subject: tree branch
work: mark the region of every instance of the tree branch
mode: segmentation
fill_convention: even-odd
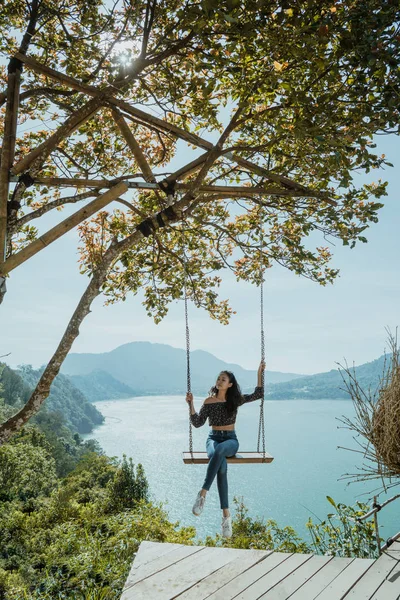
[[[19,228],[25,225],[29,222],[40,217],[48,212],[65,204],[76,203],[95,195],[95,191],[91,190],[90,191],[77,195],[67,197],[63,197],[48,203],[44,205],[38,209],[30,213],[23,216],[17,220],[15,228]]]
[[[144,29],[142,44],[140,55],[141,59],[145,59],[146,57],[149,38],[155,14],[156,4],[156,0],[148,0],[147,2],[146,9]]]
[[[138,119],[143,125],[149,124],[165,132],[172,133],[178,138],[207,150],[213,149],[213,144],[197,135],[186,131],[175,125],[149,114],[142,110],[132,106],[129,103],[114,97],[109,97],[106,102],[125,111]],[[225,157],[238,164],[247,170],[256,173],[288,188],[305,192],[305,195],[315,195],[315,192],[304,186],[286,177],[278,175],[237,155],[236,153],[226,152]],[[85,92],[92,96],[97,96],[100,92],[97,88],[83,84],[75,79],[65,75],[38,63],[35,59],[22,57],[29,66],[35,70],[64,83],[80,91]]]
[[[17,253],[11,256],[4,262],[0,266],[0,274],[4,276],[31,257],[82,222],[100,210],[127,190],[127,186],[124,182],[120,182],[112,188],[51,229],[39,238]]]

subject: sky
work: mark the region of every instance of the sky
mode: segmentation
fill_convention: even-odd
[[[333,285],[324,287],[296,275],[277,265],[267,272],[264,295],[267,370],[309,374],[335,369],[340,362],[360,364],[373,360],[382,354],[387,344],[385,326],[394,330],[400,321],[399,314],[400,285],[399,244],[400,205],[398,195],[400,176],[396,167],[382,171],[373,171],[361,179],[366,182],[381,178],[389,181],[388,194],[378,222],[367,231],[368,244],[361,244],[352,250],[337,244],[333,249],[332,266],[340,269],[340,276]],[[0,308],[0,355],[11,353],[6,360],[12,367],[24,363],[39,367],[50,359],[81,295],[87,284],[87,276],[80,275],[77,263],[77,233],[72,231],[12,272],[7,284],[8,291]],[[130,296],[125,303],[104,307],[104,298],[97,298],[79,333],[71,352],[106,352],[128,342],[147,341],[185,348],[183,302],[174,302],[168,315],[161,324],[155,325],[142,306],[140,296]],[[260,354],[259,289],[249,284],[237,283],[232,273],[224,273],[220,297],[229,299],[236,313],[227,327],[214,322],[203,310],[190,306],[191,348],[205,350],[224,360],[251,369],[257,368]],[[385,153],[389,161],[396,163],[400,145],[397,137],[378,137],[378,153]],[[180,165],[186,148],[181,146],[172,166]],[[54,217],[47,216],[42,225],[42,231],[55,224]],[[69,214],[69,209],[61,213],[63,219]]]

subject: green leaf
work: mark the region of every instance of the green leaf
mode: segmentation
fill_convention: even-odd
[[[326,496],[327,499],[333,507],[337,509],[337,506],[335,502],[330,496]]]

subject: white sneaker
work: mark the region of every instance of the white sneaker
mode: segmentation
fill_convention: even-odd
[[[222,520],[222,536],[226,538],[231,538],[232,536],[232,524],[231,517],[229,516],[227,517],[223,517]]]
[[[200,492],[199,492],[196,498],[195,502],[193,506],[192,511],[195,516],[200,516],[203,510],[205,502],[205,496],[202,496]]]

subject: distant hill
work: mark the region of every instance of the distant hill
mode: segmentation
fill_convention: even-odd
[[[345,390],[345,386],[340,373],[336,368],[328,372],[304,377],[300,379],[295,379],[288,382],[275,384],[267,392],[267,397],[271,399],[349,399],[349,396]],[[357,380],[362,387],[367,390],[370,385],[373,390],[378,384],[384,368],[385,356],[381,357],[371,362],[355,367],[355,371]]]
[[[133,342],[120,346],[112,351],[101,354],[81,354],[73,353],[68,355],[62,367],[62,372],[71,376],[87,376],[98,370],[105,372],[120,382],[130,387],[138,394],[167,394],[184,393],[186,389],[186,350],[174,348],[168,345],[145,342]],[[192,388],[195,393],[206,393],[214,383],[217,375],[221,370],[233,370],[244,392],[256,386],[256,372],[244,369],[238,365],[226,363],[207,352],[200,350],[191,351]],[[267,371],[267,384],[282,382],[301,377],[297,374]]]
[[[137,392],[129,386],[116,379],[106,372],[98,369],[86,375],[74,375],[68,376],[73,383],[84,395],[88,400],[92,402],[104,400],[128,398],[137,395]]]

